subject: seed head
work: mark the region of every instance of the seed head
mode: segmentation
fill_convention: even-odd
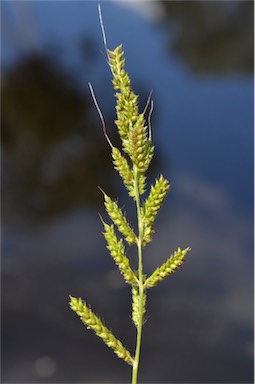
[[[81,298],[77,298],[70,296],[70,306],[73,311],[77,313],[77,314],[85,325],[90,329],[94,330],[97,335],[103,340],[105,344],[111,348],[116,353],[118,357],[123,359],[126,362],[131,365],[133,365],[133,359],[129,352],[115,336],[111,332],[103,323],[101,319],[97,317]]]
[[[174,272],[183,264],[185,255],[186,255],[189,250],[190,252],[190,248],[185,248],[187,249],[181,250],[179,247],[178,250],[174,252],[174,255],[169,258],[162,266],[156,269],[153,273],[145,282],[145,286],[146,288],[150,288],[155,286],[161,281],[169,275]]]

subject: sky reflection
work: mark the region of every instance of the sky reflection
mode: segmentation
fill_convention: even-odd
[[[134,209],[111,169],[109,149],[103,137],[99,120],[88,92],[87,81],[93,83],[112,140],[117,142],[114,130],[114,100],[109,71],[100,50],[103,46],[96,4],[88,1],[2,2],[3,40],[2,52],[3,72],[2,155],[3,177],[2,304],[2,382],[47,383],[70,382],[75,383],[130,382],[130,369],[120,361],[90,332],[86,331],[68,307],[68,294],[82,296],[104,320],[129,349],[133,350],[134,330],[130,317],[130,293],[117,272],[106,249],[98,213],[105,215],[98,184],[113,196],[118,196],[133,221],[135,216]],[[143,106],[152,88],[155,105],[153,120],[153,138],[158,152],[149,179],[151,183],[160,171],[171,181],[172,189],[156,224],[156,233],[146,252],[145,265],[148,273],[163,262],[178,246],[193,248],[182,270],[148,293],[148,316],[144,331],[140,381],[153,383],[252,382],[253,372],[253,179],[252,173],[253,111],[253,79],[249,64],[252,51],[249,34],[253,21],[247,17],[249,5],[240,8],[238,27],[233,2],[218,2],[214,9],[204,2],[190,2],[189,9],[185,5],[168,10],[175,2],[150,3],[104,2],[102,7],[110,49],[123,42],[127,63],[127,69]],[[217,30],[226,47],[236,43],[236,53],[246,41],[242,59],[235,63],[227,59],[224,50],[217,49],[218,40],[212,41]],[[203,30],[214,48],[215,56],[211,62],[201,55]],[[196,23],[196,33],[189,40],[190,20]],[[204,18],[209,18],[211,29],[210,35],[204,24]],[[130,250],[131,263],[135,266],[136,255]],[[186,40],[192,41],[193,51],[187,50]],[[33,72],[35,57],[41,70]],[[49,122],[47,126],[41,121],[47,117]],[[41,92],[42,78],[46,91]],[[227,57],[231,57],[233,50],[229,48]],[[42,102],[45,108],[40,115]]]

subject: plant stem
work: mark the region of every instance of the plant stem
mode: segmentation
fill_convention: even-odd
[[[137,384],[138,371],[139,365],[141,345],[142,332],[143,320],[143,302],[144,296],[143,275],[142,252],[143,230],[144,230],[143,225],[141,211],[140,202],[140,198],[138,184],[138,172],[136,167],[134,167],[134,176],[135,198],[137,210],[138,228],[138,241],[137,245],[138,249],[138,274],[139,286],[138,317],[137,334],[136,345],[135,358],[133,366],[132,377],[132,384]]]

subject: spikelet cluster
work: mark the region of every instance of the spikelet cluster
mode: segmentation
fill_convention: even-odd
[[[102,322],[102,320],[93,313],[91,309],[88,308],[85,302],[83,302],[81,298],[78,299],[74,297],[70,296],[70,306],[73,311],[77,313],[77,314],[85,325],[90,329],[94,330],[97,335],[103,340],[105,344],[109,347],[116,353],[118,357],[122,359],[129,364],[133,366],[133,359],[129,352],[115,336],[111,332]]]
[[[126,219],[116,202],[112,201],[112,200],[105,192],[104,194],[105,204],[106,210],[113,222],[117,227],[122,234],[124,235],[126,240],[129,245],[135,244],[137,241],[136,236],[134,232],[129,225]]]
[[[179,247],[178,250],[174,252],[174,255],[170,256],[170,258],[160,267],[156,269],[153,273],[145,282],[145,286],[146,288],[150,288],[155,286],[169,275],[174,272],[183,264],[185,256],[190,249],[191,248],[187,248],[183,250],[182,251]]]
[[[135,284],[137,283],[137,279],[134,273],[130,267],[129,259],[127,258],[125,254],[125,250],[122,239],[118,240],[115,233],[113,225],[109,225],[105,223],[104,224],[105,232],[103,233],[108,245],[107,246],[108,250],[109,248],[110,253],[119,269],[123,276],[126,282],[130,284]]]
[[[155,185],[151,187],[151,190],[149,195],[143,206],[143,212],[144,234],[143,245],[151,241],[154,230],[153,229],[153,225],[157,214],[162,205],[165,198],[169,190],[170,186],[168,181],[161,175],[156,181]]]
[[[112,147],[112,156],[115,169],[116,169],[123,180],[124,183],[129,192],[129,196],[133,197],[135,196],[134,187],[134,180],[133,173],[130,168],[127,160],[116,147]]]
[[[151,160],[153,156],[154,148],[151,143],[147,136],[147,127],[145,126],[144,115],[140,114],[137,120],[134,124],[130,130],[129,136],[129,140],[127,142],[126,147],[133,163],[137,167],[137,171],[145,173],[148,168]]]
[[[144,194],[146,186],[146,178],[143,173],[138,172],[137,174],[138,190],[138,191],[140,195]]]
[[[116,97],[117,101],[116,108],[117,118],[115,122],[117,126],[122,142],[123,149],[129,156],[134,166],[137,168],[138,172],[144,173],[147,169],[152,158],[154,149],[148,137],[147,130],[143,113],[139,114],[138,105],[138,96],[132,91],[129,77],[124,68],[125,63],[123,50],[121,44],[113,51],[108,50],[109,58],[109,64],[112,71],[114,89],[117,90]],[[124,182],[126,186],[125,179]]]
[[[129,75],[125,72],[124,67],[125,65],[124,52],[121,44],[113,51],[108,50],[109,59],[109,63],[113,76],[113,85],[115,90],[120,91],[116,93],[117,103],[116,108],[117,118],[115,122],[118,128],[120,136],[122,140],[126,140],[129,133],[130,127],[136,120],[138,116],[138,108],[137,101],[138,97],[131,89]]]
[[[112,155],[114,167],[117,171],[123,180],[124,184],[126,187],[130,196],[134,198],[135,198],[134,178],[133,171],[131,170],[127,160],[121,153],[118,148],[114,147],[112,149]],[[140,195],[142,195],[145,191],[145,183],[146,179],[143,173],[138,173],[138,190]]]
[[[142,297],[140,297],[139,288],[138,286],[134,285],[132,288],[132,319],[135,326],[138,327],[139,317],[139,308],[140,300],[142,300],[142,316],[145,314],[146,310],[146,294],[144,291]]]

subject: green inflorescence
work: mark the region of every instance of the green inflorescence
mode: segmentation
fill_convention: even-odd
[[[131,365],[133,365],[133,359],[130,354],[127,350],[118,339],[116,339],[109,329],[103,324],[101,319],[94,314],[91,309],[88,308],[85,302],[83,302],[81,298],[78,299],[74,297],[70,296],[70,305],[71,309],[77,313],[80,317],[81,321],[86,325],[88,329],[94,330],[97,335],[104,341],[106,345],[112,349],[117,355],[117,356],[121,358],[126,362]]]
[[[137,243],[137,239],[135,234],[133,230],[129,225],[126,219],[116,202],[112,201],[112,199],[104,193],[105,205],[106,210],[108,214],[121,233],[124,235],[125,239],[129,245],[131,245]]]
[[[190,248],[182,250],[179,248],[163,265],[158,268],[147,278],[143,273],[143,263],[142,252],[147,243],[151,241],[154,230],[153,228],[156,217],[166,197],[170,187],[169,183],[161,174],[152,187],[147,198],[142,200],[141,196],[145,193],[146,172],[153,157],[154,149],[145,119],[144,112],[139,114],[138,101],[138,96],[134,94],[129,77],[125,70],[125,62],[123,49],[121,45],[112,51],[107,49],[109,64],[113,77],[113,86],[116,91],[116,111],[117,117],[115,121],[122,144],[122,150],[112,146],[112,155],[114,168],[119,174],[129,194],[135,201],[137,212],[137,233],[132,229],[123,213],[116,203],[103,190],[105,208],[113,224],[109,225],[102,220],[104,228],[103,233],[107,243],[107,247],[114,261],[118,267],[126,283],[131,285],[132,297],[132,319],[137,330],[137,336],[135,354],[133,358],[122,344],[103,324],[101,320],[92,312],[82,300],[70,296],[70,306],[80,317],[82,321],[88,328],[93,330],[119,357],[132,366],[132,384],[137,384],[137,379],[140,353],[142,329],[146,307],[146,290],[155,286],[169,275],[177,270],[183,263],[185,257]],[[123,239],[130,245],[136,245],[138,258],[137,263],[137,272],[132,269],[123,244]],[[123,238],[117,239],[114,227],[122,234]]]
[[[146,292],[143,292],[142,308],[141,306],[140,308],[140,295],[139,288],[137,285],[133,285],[132,288],[132,319],[137,329],[139,326],[139,312],[141,309],[143,317],[146,312]]]
[[[180,268],[184,261],[184,258],[187,253],[190,249],[191,248],[187,248],[183,250],[179,249],[173,253],[175,254],[169,258],[162,266],[156,269],[153,273],[145,282],[145,286],[146,288],[150,288],[155,286],[161,281],[169,275],[174,272],[179,268]]]
[[[125,249],[123,244],[123,240],[121,239],[118,241],[117,237],[115,233],[113,225],[109,225],[105,223],[104,222],[105,233],[104,231],[104,236],[107,242],[107,248],[109,249],[110,253],[123,276],[126,282],[130,284],[135,284],[137,283],[137,279],[135,275],[135,274],[130,267],[129,259],[126,257],[125,253]]]

